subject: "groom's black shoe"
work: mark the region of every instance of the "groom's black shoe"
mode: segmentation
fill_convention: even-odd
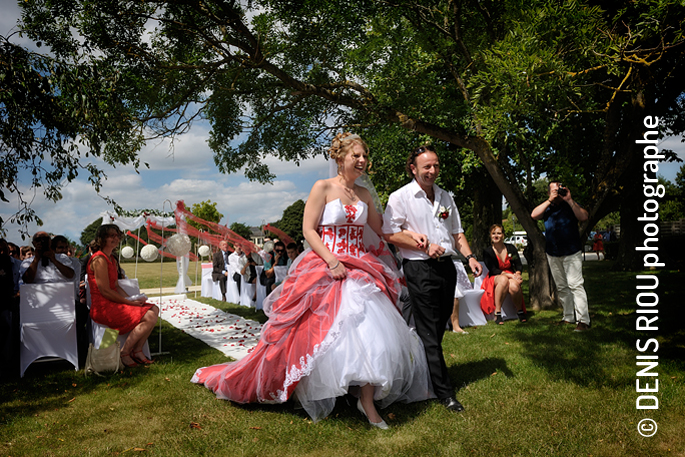
[[[440,401],[447,409],[452,411],[455,412],[459,412],[464,411],[464,407],[463,406],[457,399],[453,397],[449,397],[441,400]]]

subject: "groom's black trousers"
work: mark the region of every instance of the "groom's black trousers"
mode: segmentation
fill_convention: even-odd
[[[456,270],[450,257],[443,257],[438,259],[420,260],[404,260],[403,268],[412,305],[413,315],[417,332],[422,340],[425,350],[434,391],[439,400],[454,396],[454,390],[448,374],[442,348],[442,341],[446,326],[453,310],[454,296],[456,284]]]

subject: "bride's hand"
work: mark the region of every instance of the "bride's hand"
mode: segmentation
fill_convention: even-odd
[[[329,265],[329,268],[334,279],[344,279],[346,276],[346,269],[342,262],[338,261],[337,262],[337,263],[332,269]]]
[[[403,231],[412,238],[416,243],[417,248],[421,250],[425,250],[428,242],[427,237],[425,234],[421,234],[417,233],[407,230]]]

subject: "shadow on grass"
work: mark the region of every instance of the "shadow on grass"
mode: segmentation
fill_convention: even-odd
[[[546,369],[554,379],[569,381],[582,386],[605,387],[619,387],[634,383],[636,369],[635,356],[640,354],[636,348],[636,340],[640,339],[643,345],[648,338],[658,338],[660,347],[657,353],[660,363],[660,372],[668,366],[677,371],[685,368],[685,329],[682,325],[682,314],[675,300],[683,296],[685,287],[679,271],[658,271],[660,285],[656,291],[659,295],[657,331],[636,331],[636,296],[637,274],[649,274],[649,272],[619,272],[611,270],[612,262],[588,262],[583,265],[586,288],[590,305],[592,327],[590,331],[581,333],[573,332],[572,325],[556,325],[560,317],[560,313],[544,312],[533,315],[528,325],[511,327],[508,334],[523,344],[522,356],[529,358],[536,366]],[[646,354],[652,355],[653,345]]]
[[[121,372],[99,376],[95,375],[85,376],[83,369],[76,371],[70,363],[63,360],[44,362],[35,362],[28,367],[23,378],[11,380],[0,383],[0,424],[16,418],[31,416],[47,411],[56,410],[69,407],[72,399],[90,394],[98,390],[107,389],[120,389],[123,395],[126,390],[134,388],[147,380],[149,376],[160,376],[166,364],[187,364],[192,367],[200,367],[203,360],[208,360],[212,363],[221,363],[229,360],[216,350],[163,322],[162,329],[162,349],[165,354],[152,357],[156,363],[149,367],[126,368]],[[159,327],[156,327],[149,339],[150,350],[154,354],[159,351]]]
[[[451,380],[458,380],[459,384],[458,390],[470,384],[475,383],[480,380],[490,378],[494,372],[501,372],[507,377],[513,377],[514,373],[508,368],[506,360],[502,358],[489,357],[481,360],[457,364],[448,367],[448,372]]]

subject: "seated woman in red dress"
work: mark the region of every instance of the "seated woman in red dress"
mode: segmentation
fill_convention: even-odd
[[[90,289],[91,299],[90,317],[93,321],[119,331],[122,334],[130,334],[121,350],[122,363],[128,367],[152,363],[142,352],[144,344],[151,333],[157,321],[159,310],[155,304],[145,303],[145,299],[129,300],[126,293],[118,284],[118,263],[112,253],[118,246],[122,234],[118,227],[112,224],[107,224],[99,227],[96,233],[94,252],[87,265],[88,283]]]
[[[496,317],[496,324],[503,324],[501,312],[502,304],[508,293],[512,296],[519,320],[523,323],[527,321],[526,311],[521,287],[522,281],[522,264],[517,250],[514,245],[503,242],[503,226],[494,223],[489,230],[492,246],[483,251],[483,260],[489,272],[481,287],[485,292],[481,298],[481,308],[486,315],[494,312]]]

